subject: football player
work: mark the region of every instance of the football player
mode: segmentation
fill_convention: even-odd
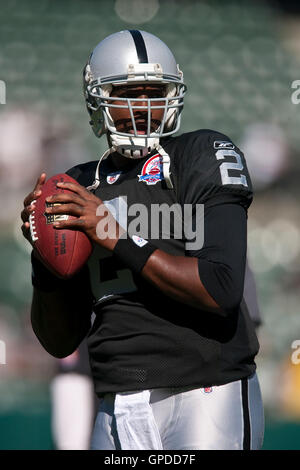
[[[154,35],[140,30],[126,30],[110,35],[98,44],[91,54],[83,72],[84,94],[92,128],[97,138],[106,135],[109,148],[99,160],[78,165],[67,171],[78,183],[57,184],[69,190],[48,200],[54,203],[62,203],[46,210],[53,214],[69,214],[77,218],[57,222],[53,227],[83,231],[93,242],[94,250],[84,269],[70,280],[59,280],[47,270],[33,249],[32,258],[33,278],[32,326],[40,342],[50,354],[60,358],[71,354],[86,335],[96,393],[101,398],[91,448],[104,450],[123,449],[188,450],[201,449],[260,449],[263,441],[263,409],[255,362],[259,344],[243,296],[247,241],[247,210],[252,200],[252,188],[244,156],[228,136],[216,131],[203,129],[174,136],[179,129],[186,88],[182,73],[167,45]],[[33,200],[39,197],[46,175],[41,174],[34,190],[25,199],[22,215],[24,236],[30,241],[28,217],[34,208]],[[91,326],[92,310],[96,318]]]

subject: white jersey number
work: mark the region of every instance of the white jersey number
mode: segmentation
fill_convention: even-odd
[[[220,168],[221,177],[223,185],[231,184],[235,184],[242,185],[248,187],[246,176],[242,174],[239,176],[229,176],[228,170],[233,170],[241,172],[244,168],[241,157],[238,153],[233,150],[227,149],[223,149],[217,151],[215,155],[218,160],[224,159],[229,156],[236,158],[236,163],[232,162],[225,162],[221,163]]]

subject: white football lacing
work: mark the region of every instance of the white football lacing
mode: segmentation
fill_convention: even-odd
[[[38,240],[35,223],[35,211],[33,211],[30,215],[29,217],[30,231],[32,241],[35,242]],[[32,204],[36,203],[36,200],[34,200],[30,203]]]

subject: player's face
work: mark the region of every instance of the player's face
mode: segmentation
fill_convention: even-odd
[[[114,88],[111,94],[111,96],[123,98],[131,98],[131,104],[134,106],[147,106],[147,99],[165,97],[166,91],[166,87],[162,85],[144,85],[119,86]],[[118,132],[134,133],[132,121],[129,109],[127,108],[110,108],[110,113]],[[148,115],[147,109],[133,109],[133,113],[138,134],[142,135],[147,133]],[[164,108],[159,109],[153,109],[151,112],[151,118],[150,131],[152,132],[156,131],[160,124],[164,113]],[[166,103],[163,99],[162,101],[151,101],[151,106],[162,106]],[[112,103],[114,105],[119,105],[124,106],[127,102],[115,99]],[[134,101],[135,98],[144,100],[142,101]]]

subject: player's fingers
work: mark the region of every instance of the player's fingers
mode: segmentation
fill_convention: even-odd
[[[33,200],[40,196],[42,192],[41,189],[46,179],[46,174],[44,173],[42,173],[38,178],[36,182],[36,184],[33,191],[28,194],[25,198],[23,202],[24,206],[26,206],[30,205]]]
[[[85,200],[77,194],[69,192],[65,192],[67,193],[58,193],[53,195],[46,198],[46,202],[53,203],[73,203],[82,206],[85,204]]]
[[[30,224],[27,220],[27,222],[24,222],[21,227],[22,231],[26,233],[29,233],[30,231]]]
[[[30,226],[28,222],[24,222],[26,223],[22,224],[21,229],[24,237],[31,243]]]
[[[80,205],[72,203],[68,204],[64,204],[56,205],[52,207],[47,207],[45,211],[48,214],[63,214],[68,215],[81,216],[83,213],[83,209]]]
[[[57,229],[62,229],[79,230],[83,230],[84,228],[85,220],[82,218],[78,218],[76,219],[71,219],[63,221],[58,221],[53,223],[53,227]]]
[[[70,182],[60,182],[56,184],[59,188],[71,190],[79,195],[83,198],[89,197],[92,193],[89,191],[84,187],[82,185]]]
[[[40,196],[42,192],[41,190],[37,190],[33,191],[26,196],[23,203],[24,205],[24,207],[29,206],[32,202],[33,201],[39,197],[41,197]]]
[[[28,194],[25,198],[23,202],[24,207],[25,207],[31,204],[31,203],[34,199],[34,191],[32,191],[32,192]]]
[[[32,205],[27,206],[22,210],[21,214],[21,218],[23,222],[27,222],[29,219],[30,213],[35,209],[35,205],[34,204],[30,204]]]
[[[46,180],[46,173],[43,172],[38,178],[36,182],[35,189],[34,187],[34,192],[41,190],[42,187]]]

